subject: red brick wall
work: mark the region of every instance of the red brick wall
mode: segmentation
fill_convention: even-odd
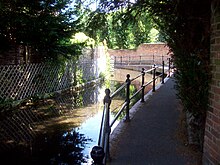
[[[116,50],[109,49],[108,52],[110,56],[122,57],[127,56],[137,56],[135,57],[144,56],[149,56],[147,57],[152,58],[153,54],[155,56],[168,56],[167,54],[169,53],[169,49],[167,45],[162,43],[160,45],[160,43],[158,44],[142,44],[136,49],[124,50],[126,49]]]
[[[208,112],[207,113],[206,126],[205,130],[204,145],[203,164],[206,165],[220,165],[220,7],[219,0],[213,1],[212,9],[211,30],[212,30],[211,39],[211,55],[212,77],[212,81],[210,87],[210,107]]]

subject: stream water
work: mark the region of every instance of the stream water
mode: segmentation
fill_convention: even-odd
[[[140,73],[140,72],[124,70],[115,70],[110,79],[104,83],[96,84],[89,88],[84,89],[78,92],[69,90],[48,99],[34,100],[26,102],[6,113],[0,115],[0,149],[1,161],[6,163],[8,165],[16,164],[27,165],[70,165],[91,164],[90,152],[93,146],[97,145],[97,143],[102,115],[104,92],[107,86],[112,92],[124,81],[128,72],[133,77]],[[111,119],[117,111],[118,107],[124,102],[124,95],[123,92],[113,100],[111,111]],[[140,86],[141,80],[136,80],[133,84],[133,93]],[[152,75],[150,75],[145,79],[150,79]],[[116,122],[115,127],[118,122]]]

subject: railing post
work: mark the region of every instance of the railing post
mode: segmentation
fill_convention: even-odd
[[[170,65],[171,61],[170,63],[170,58],[168,58],[169,65],[168,70],[169,71],[168,74],[169,74],[168,77],[170,77],[170,70],[171,66],[170,68],[171,63]]]
[[[104,161],[106,165],[106,161],[109,160],[110,156],[109,147],[109,137],[111,132],[111,128],[109,122],[110,124],[110,103],[111,105],[110,91],[111,90],[107,89],[105,91],[106,96],[105,94],[104,101],[104,105],[107,104],[106,109],[106,115],[105,128],[104,132],[105,130],[105,140],[104,144],[105,142],[104,147],[105,154]]]
[[[120,56],[120,62],[122,66],[122,56]]]
[[[110,103],[111,105],[110,90],[106,88],[105,93],[106,94],[103,101],[105,108],[103,112],[102,122],[100,131],[99,136],[98,142],[98,146],[94,146],[91,151],[90,154],[93,160],[93,164],[91,165],[102,165],[106,164],[106,161],[110,158],[109,149],[109,138],[111,130],[110,123],[109,125],[110,117]],[[103,133],[102,135],[102,131],[103,129]]]
[[[142,68],[142,73],[141,71],[142,75],[142,84],[141,88],[142,86],[142,91],[141,102],[145,102],[144,99],[144,92],[145,88],[144,83],[144,77],[145,75],[144,68]]]
[[[126,104],[127,102],[126,109],[126,121],[130,121],[129,112],[130,97],[130,82],[131,84],[130,78],[130,74],[126,74],[128,75],[125,77],[127,77],[126,82],[127,82],[126,93]]]
[[[164,84],[164,76],[165,78],[164,73],[164,61],[162,61],[162,84]]]
[[[156,67],[154,63],[153,77],[153,92],[155,92],[155,82],[156,78],[155,80],[156,74]]]

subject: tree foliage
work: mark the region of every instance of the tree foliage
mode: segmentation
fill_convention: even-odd
[[[72,2],[69,0],[37,0],[33,1],[25,0],[14,0],[10,1],[6,0],[2,0],[0,3],[0,42],[1,40],[0,51],[3,52],[8,51],[20,45],[24,46],[28,46],[32,55],[37,56],[38,59],[57,59],[59,55],[68,56],[77,53],[79,49],[79,45],[71,45],[69,40],[73,34],[79,30],[77,15],[78,15],[78,6],[68,6]]]
[[[92,12],[88,15],[89,20],[85,23],[85,33],[92,38],[93,38],[99,42],[101,42],[105,40],[107,41],[107,46],[110,48],[116,49],[129,48],[134,48],[138,46],[142,43],[145,43],[150,41],[150,35],[149,37],[150,31],[154,25],[152,20],[148,13],[139,13],[135,11],[133,11],[129,13],[127,9],[125,8],[124,8],[110,12],[103,12],[101,8],[98,8],[96,11]]]

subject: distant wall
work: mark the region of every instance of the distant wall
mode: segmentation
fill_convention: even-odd
[[[212,9],[211,30],[212,30],[211,39],[211,55],[212,77],[212,81],[210,85],[210,101],[209,110],[207,113],[206,126],[205,131],[204,144],[203,165],[220,165],[220,4],[219,0],[213,0]]]
[[[169,53],[169,48],[166,44],[162,43],[152,44],[144,43],[146,44],[142,44],[136,49],[125,49],[115,50],[109,49],[108,52],[110,56],[118,57],[131,56],[146,56],[150,58],[154,55],[155,56],[167,56]]]

